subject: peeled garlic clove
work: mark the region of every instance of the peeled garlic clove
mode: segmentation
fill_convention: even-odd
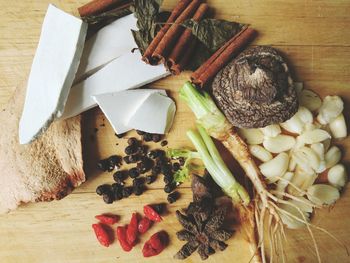
[[[332,146],[327,152],[325,155],[326,168],[328,168],[332,167],[338,163],[340,161],[341,157],[341,153],[340,149],[336,146]]]
[[[248,148],[252,155],[263,162],[265,162],[269,161],[273,158],[272,154],[263,147],[259,145],[249,145]]]
[[[298,166],[304,171],[308,174],[313,174],[314,172],[314,171],[311,166],[307,158],[305,158],[305,155],[299,151],[297,151],[293,153],[293,158]]]
[[[316,129],[317,127],[315,124],[311,123],[306,123],[304,127],[305,132],[306,131],[310,131]]]
[[[260,144],[263,142],[264,138],[264,136],[260,129],[254,128],[250,129],[240,128],[238,131],[239,135],[240,135],[245,139],[248,144]]]
[[[321,107],[322,103],[321,99],[316,93],[312,91],[307,89],[303,89],[300,94],[299,99],[299,104],[307,108],[311,111],[315,111]]]
[[[265,137],[264,141],[263,142],[263,146],[269,151],[273,153],[278,153],[282,152],[287,151],[293,148],[296,142],[294,137],[286,135],[279,135],[275,137]]]
[[[322,142],[322,144],[324,145],[324,149],[326,153],[329,149],[331,144],[331,139],[327,139]]]
[[[310,110],[309,111],[306,107],[300,106],[297,113],[296,113],[299,118],[302,122],[306,124],[309,123],[307,124],[312,124],[313,122],[313,116]]]
[[[299,115],[294,115],[292,118],[280,124],[282,128],[291,133],[301,134],[303,130],[304,126],[304,124],[298,116]]]
[[[273,125],[269,125],[263,128],[261,128],[261,130],[263,133],[265,137],[275,137],[281,133],[281,130],[279,125],[277,124],[271,124]]]
[[[281,179],[279,179],[277,183],[276,190],[278,193],[275,195],[279,198],[281,198],[283,197],[282,193],[284,193],[286,188],[289,184],[289,183],[292,179],[294,175],[294,173],[292,172],[286,172]]]
[[[325,157],[325,152],[323,143],[315,143],[310,146],[312,150],[316,153],[320,161],[319,167],[315,170],[317,173],[321,173],[326,170],[326,167],[324,159]]]
[[[295,205],[304,212],[308,213],[312,213],[313,211],[313,206],[311,202],[305,198],[303,197],[298,197],[294,200],[289,200],[289,202]]]
[[[328,182],[333,186],[339,189],[345,186],[345,185],[347,181],[347,176],[345,166],[342,164],[338,164],[334,166],[328,171],[327,179],[328,177]]]
[[[314,129],[316,130],[307,131],[303,132],[300,137],[302,141],[306,144],[311,144],[321,142],[327,139],[329,139],[331,138],[330,134],[326,131],[321,129]]]
[[[340,114],[340,115],[330,122],[329,126],[332,134],[334,138],[345,138],[347,135],[347,128],[343,114]]]
[[[304,157],[307,161],[310,166],[315,170],[317,170],[320,164],[320,160],[317,154],[310,148],[303,146],[305,147],[300,148],[299,151]]]
[[[284,152],[279,154],[276,157],[269,161],[264,163],[259,166],[261,172],[267,179],[269,183],[273,183],[277,181],[280,177],[284,175],[288,167],[289,159],[288,155]]]
[[[323,184],[317,184],[310,186],[307,190],[307,195],[308,199],[318,205],[330,205],[334,203],[340,198],[340,194],[337,188],[334,187],[329,185]]]
[[[314,173],[309,174],[299,167],[297,167],[295,171],[294,175],[291,181],[291,184],[287,186],[287,192],[295,196],[302,196],[305,194],[301,191],[304,191],[310,187],[315,181],[317,177],[318,176]]]
[[[309,222],[309,214],[305,212],[301,211],[290,205],[286,204],[280,204],[279,206],[283,211],[278,212],[280,217],[282,221],[288,228],[293,229],[297,229],[305,227],[305,223],[301,222],[304,221]],[[298,218],[299,220],[295,219]]]
[[[342,99],[338,96],[326,96],[323,101],[321,108],[319,109],[319,113],[317,117],[318,122],[324,125],[329,123],[337,117],[343,111],[344,107]]]
[[[295,169],[297,164],[296,163],[295,159],[293,158],[293,154],[291,154],[290,157],[289,165],[288,167],[288,171],[293,172]]]

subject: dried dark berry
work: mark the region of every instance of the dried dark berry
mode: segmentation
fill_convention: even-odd
[[[114,166],[120,164],[121,159],[122,158],[116,155],[113,155],[109,157],[108,160],[109,165]]]
[[[141,184],[141,186],[133,187],[133,191],[136,196],[138,196],[142,194],[144,190],[144,188]]]
[[[129,146],[133,146],[137,144],[138,142],[136,138],[134,137],[132,137],[128,139],[127,142]]]
[[[113,192],[115,192],[121,190],[123,186],[122,185],[117,183],[113,183],[111,186]]]
[[[162,148],[163,147],[167,145],[168,143],[168,141],[167,140],[163,140],[161,143]]]
[[[179,195],[179,192],[175,191],[173,192],[172,193],[168,195],[167,200],[169,203],[173,203],[176,202],[179,197],[180,193]]]
[[[159,204],[153,204],[151,205],[154,210],[160,215],[164,213],[166,206],[166,204],[165,203],[161,203]]]
[[[173,166],[173,171],[175,171],[175,172],[179,170],[181,168],[180,163],[174,163]]]
[[[124,198],[125,198],[129,197],[132,193],[133,192],[133,188],[131,187],[124,187],[122,190],[122,194]]]
[[[147,142],[153,141],[152,140],[152,135],[149,133],[145,133],[143,136],[143,140]]]
[[[164,176],[163,180],[165,184],[171,184],[169,183],[173,182],[173,176],[171,176],[167,175],[169,176]]]
[[[123,181],[127,178],[127,174],[125,170],[121,171],[117,171],[113,174],[113,178],[115,182],[122,181]]]
[[[141,186],[145,183],[145,179],[142,177],[138,177],[140,178],[135,178],[133,181],[133,185],[134,187]]]
[[[137,147],[133,145],[134,146],[130,146],[130,145],[126,147],[124,151],[125,151],[125,154],[130,155],[135,154],[137,151]]]
[[[161,171],[165,176],[169,176],[172,175],[172,166],[169,164],[163,164],[161,167]]]
[[[178,160],[181,166],[183,166],[185,163],[185,158],[181,157],[178,159]]]
[[[137,163],[137,167],[140,173],[142,174],[148,171],[153,167],[154,163],[152,160],[146,157],[143,157],[139,163]]]
[[[170,193],[176,188],[176,184],[174,183],[168,183],[170,184],[166,184],[164,188],[164,192],[169,193]]]
[[[129,170],[129,174],[130,178],[135,178],[139,176],[139,172],[137,168],[132,168]]]
[[[130,164],[131,163],[130,158],[130,156],[127,156],[123,157],[123,159],[126,164]]]
[[[130,163],[137,163],[135,162],[139,161],[140,158],[139,155],[135,154],[131,155],[130,154],[129,159]]]
[[[142,155],[146,155],[148,150],[148,146],[146,145],[142,145],[138,146],[137,152]]]
[[[96,189],[96,193],[99,195],[101,195],[111,192],[111,186],[107,184],[105,184],[98,186]]]
[[[162,139],[162,136],[159,134],[152,134],[152,141],[157,143],[158,142]]]
[[[148,175],[147,177],[146,175],[146,182],[147,184],[151,184],[156,180],[156,176],[152,175]]]
[[[161,167],[159,166],[154,166],[152,169],[152,175],[156,176],[156,175],[160,174],[161,170]]]
[[[102,159],[104,160],[100,160],[97,164],[97,168],[102,171],[107,171],[109,166],[107,159]]]
[[[144,135],[145,133],[145,132],[138,130],[136,130],[136,133],[139,135]]]
[[[124,137],[126,133],[116,134],[115,132],[115,136],[119,138],[123,138]]]
[[[103,199],[105,203],[109,204],[113,203],[114,200],[113,193],[107,193],[109,194],[105,193],[107,194],[103,194]]]

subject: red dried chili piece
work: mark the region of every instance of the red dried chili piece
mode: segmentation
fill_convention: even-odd
[[[149,205],[145,205],[144,208],[144,212],[145,216],[151,220],[156,222],[160,222],[162,219],[160,215]]]
[[[120,226],[118,226],[116,231],[117,237],[123,250],[127,252],[129,252],[132,248],[132,246],[127,242],[126,235],[126,227]]]
[[[132,246],[134,246],[136,242],[138,231],[138,225],[137,214],[135,213],[133,213],[129,224],[127,228],[126,235],[126,239],[128,243]]]
[[[140,221],[138,225],[138,232],[142,234],[143,234],[150,228],[151,224],[151,220],[149,218],[145,217],[143,217]]]
[[[110,244],[110,240],[109,236],[107,232],[104,228],[103,225],[99,224],[92,224],[92,227],[98,240],[102,246],[108,247]]]
[[[112,225],[119,221],[119,216],[110,214],[103,214],[99,215],[96,215],[95,218],[100,221],[100,222],[105,224]]]

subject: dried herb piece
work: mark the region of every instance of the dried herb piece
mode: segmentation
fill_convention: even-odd
[[[95,25],[99,24],[106,25],[118,19],[127,15],[131,14],[130,5],[131,4],[127,4],[122,6],[102,13],[97,15],[92,15],[83,17],[82,20],[90,25]]]

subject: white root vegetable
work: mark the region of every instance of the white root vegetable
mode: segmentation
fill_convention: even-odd
[[[299,117],[298,115],[294,115],[292,118],[282,123],[280,123],[281,127],[287,131],[291,133],[300,134],[302,133],[304,127],[304,123],[303,122]]]
[[[294,173],[292,172],[286,172],[282,177],[282,178],[278,180],[276,187],[276,191],[277,191],[276,195],[278,198],[282,198],[284,196],[280,193],[284,193],[289,183],[292,179],[294,175]]]
[[[304,124],[312,124],[313,122],[313,116],[310,110],[305,107],[301,106],[300,106],[297,113],[296,114],[299,118]]]
[[[283,153],[278,154],[276,157],[269,161],[264,163],[259,166],[261,172],[266,178],[269,183],[273,183],[277,181],[282,175],[284,175],[287,170],[289,161],[289,158],[287,154],[283,152]]]
[[[310,186],[307,190],[307,195],[308,199],[318,205],[330,205],[334,203],[340,198],[340,194],[337,188],[334,187],[329,185],[323,184],[317,184]]]
[[[264,162],[270,161],[273,157],[272,154],[263,147],[259,145],[249,145],[248,148],[252,155],[261,161]]]
[[[327,131],[320,129],[313,129],[315,130],[307,131],[303,132],[300,136],[300,139],[306,144],[311,144],[321,142],[332,137],[331,136]]]
[[[301,211],[303,214],[303,216],[297,208],[291,205],[285,204],[280,204],[279,206],[282,210],[283,208],[282,212],[279,213],[282,221],[288,228],[293,229],[297,229],[305,227],[305,223],[299,221],[292,217],[287,213],[289,213],[303,221],[304,221],[304,216],[307,220],[308,223],[309,221],[309,214],[305,212]]]
[[[317,117],[318,122],[324,125],[329,123],[335,119],[336,117],[340,115],[344,108],[344,105],[342,99],[338,96],[326,96],[323,101],[321,108],[319,109],[319,113]]]
[[[316,173],[309,173],[305,171],[301,168],[297,166],[293,177],[291,181],[291,183],[287,188],[287,192],[295,196],[302,196],[304,195],[303,191],[307,190],[310,186],[312,186],[315,181],[317,177]]]
[[[348,178],[347,179],[347,175],[345,167],[343,164],[338,164],[334,166],[328,171],[327,178],[329,183],[333,186],[339,189],[345,186],[346,183]]]
[[[275,137],[281,133],[281,129],[279,125],[277,124],[271,124],[273,125],[269,125],[263,128],[261,128],[261,130],[265,137]]]
[[[338,139],[341,138],[345,138],[347,135],[347,127],[345,121],[344,115],[342,114],[340,114],[340,115],[330,122],[329,127],[334,138]]]
[[[275,153],[279,153],[287,151],[293,148],[296,142],[295,138],[291,136],[285,135],[279,135],[275,137],[265,137],[264,141],[263,142],[263,146],[270,152]]]
[[[325,155],[325,158],[326,168],[330,168],[337,164],[340,161],[341,157],[341,153],[340,149],[336,146],[332,146],[327,152]]]
[[[315,111],[317,110],[321,107],[322,103],[321,99],[316,93],[312,91],[307,89],[303,89],[300,93],[299,100],[299,104],[307,108],[311,111]]]
[[[249,129],[242,128],[238,130],[239,135],[240,135],[245,139],[248,144],[260,144],[262,143],[264,139],[264,135],[260,129],[255,128]]]

